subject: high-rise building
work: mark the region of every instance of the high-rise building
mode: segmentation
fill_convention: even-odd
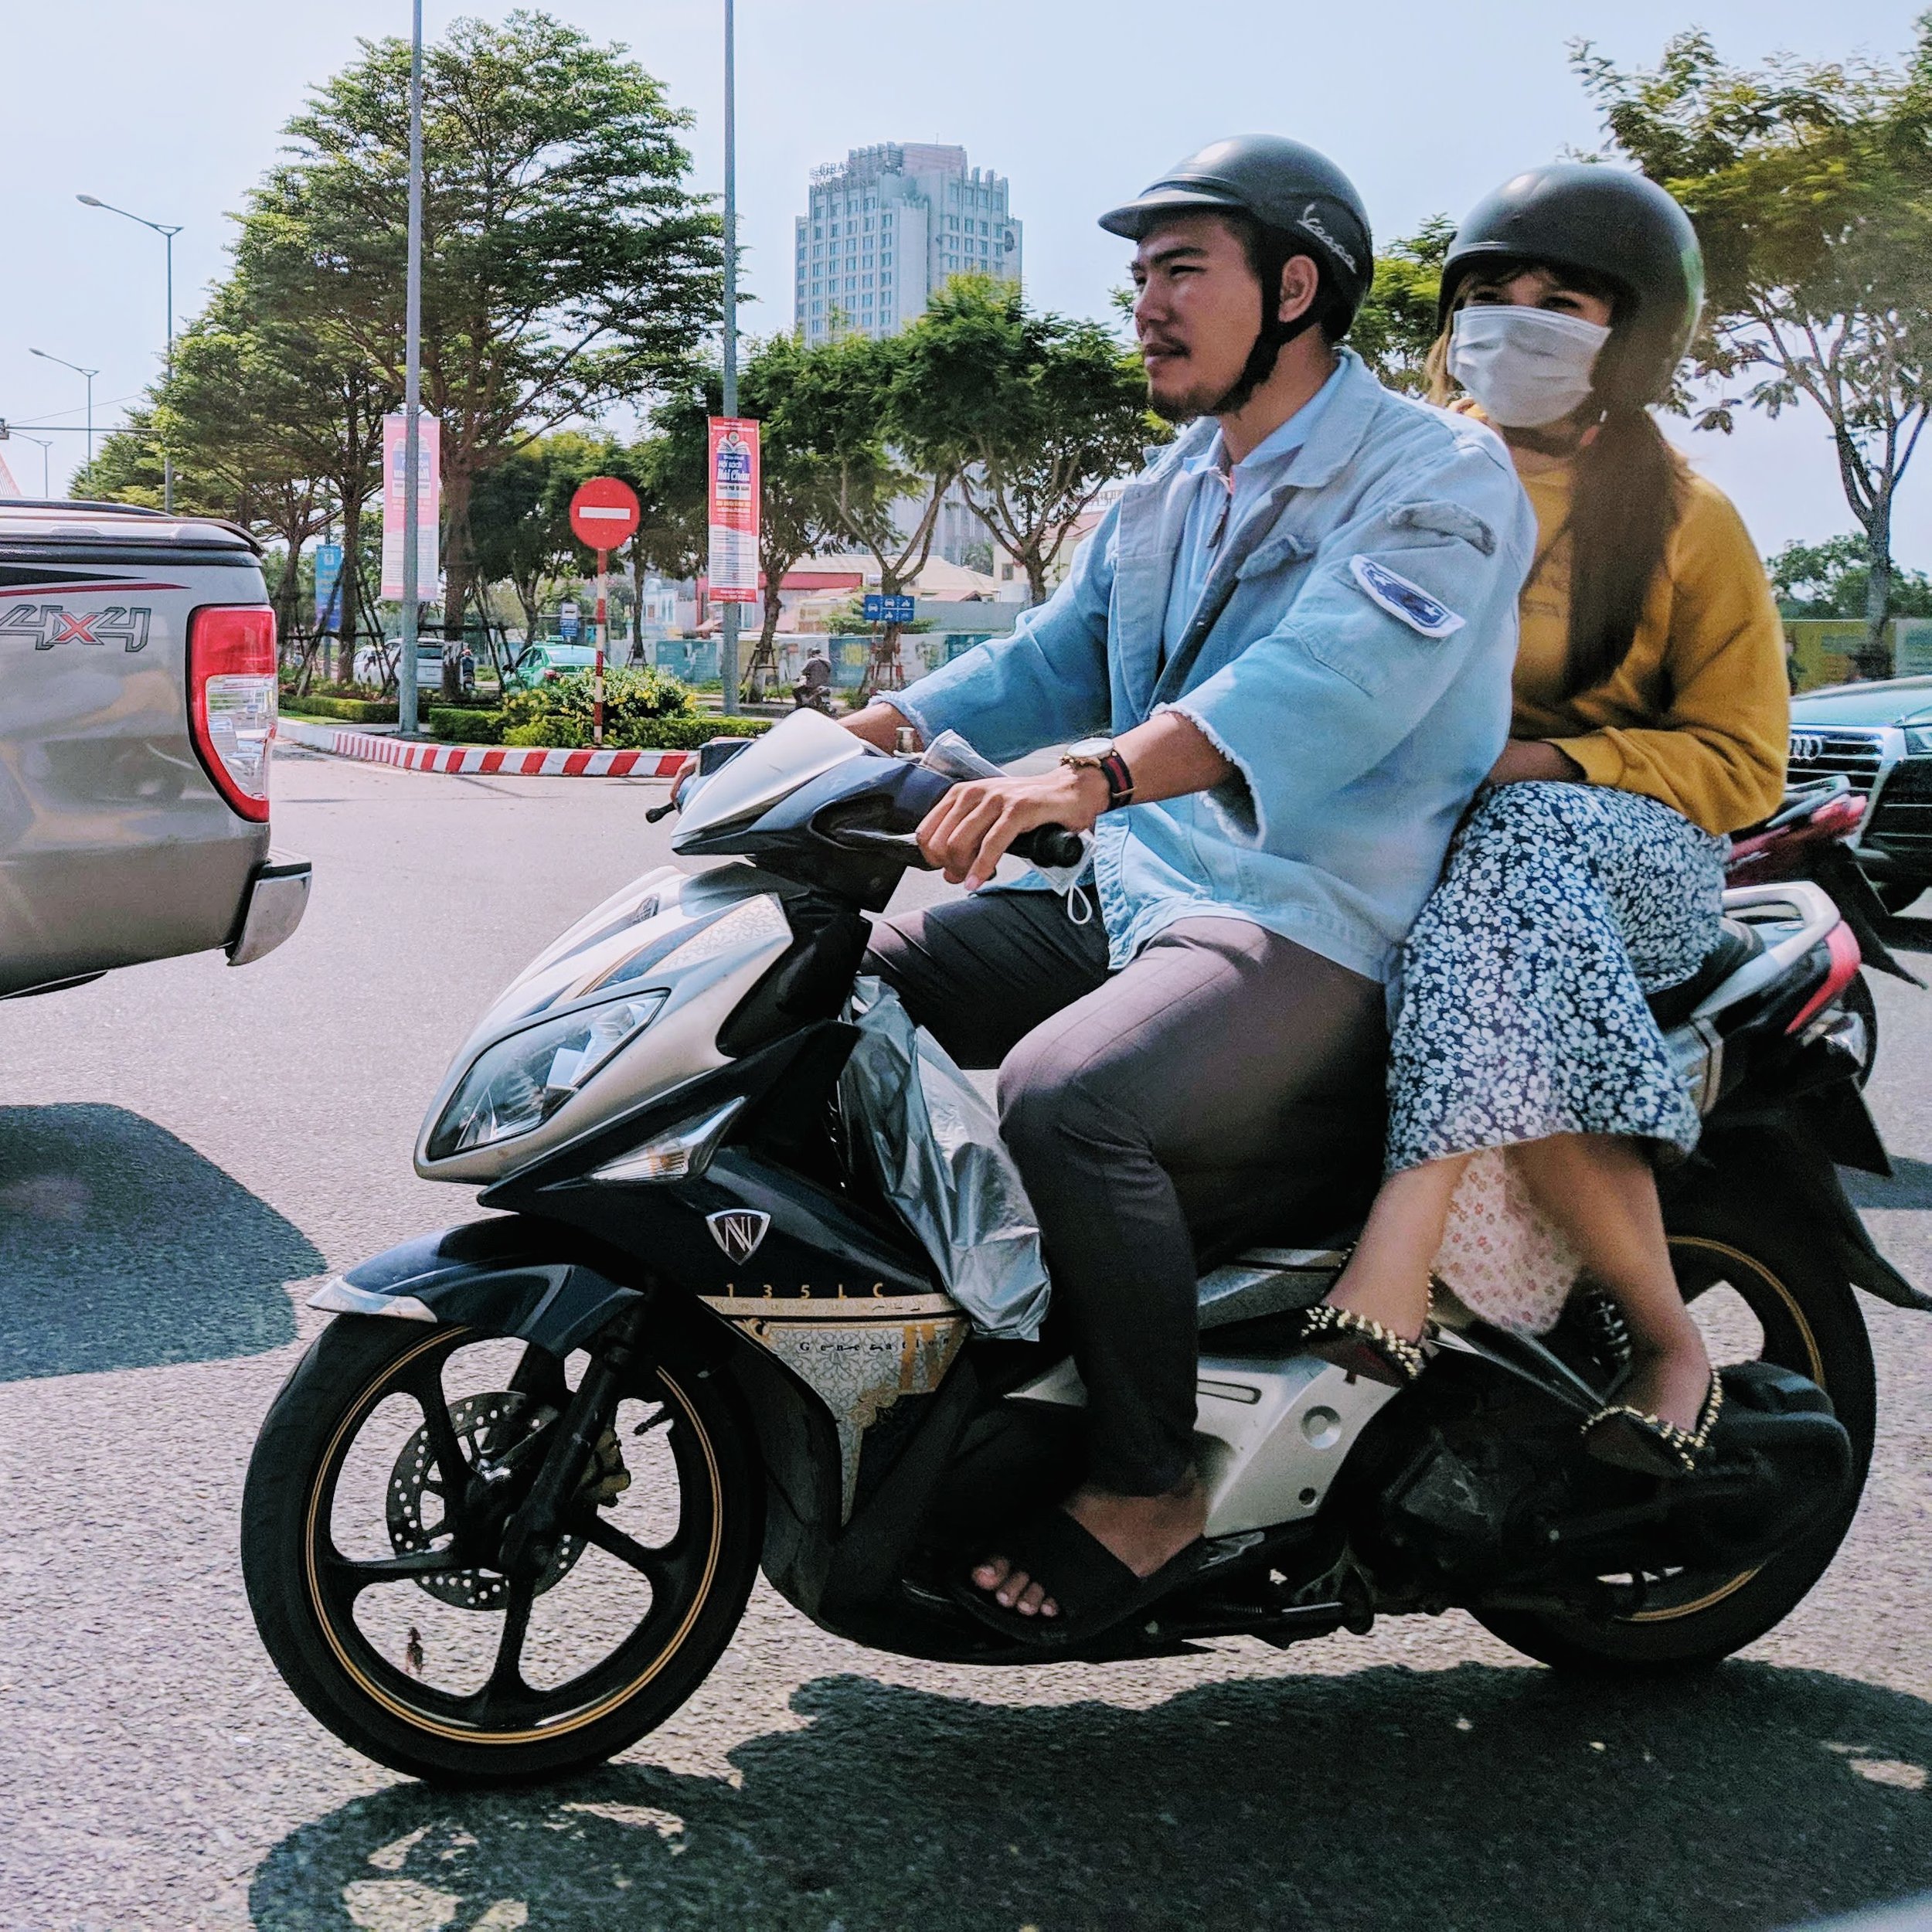
[[[794,319],[808,344],[855,330],[875,337],[893,333],[923,311],[933,294],[955,275],[979,274],[1019,282],[1022,273],[1022,225],[1009,212],[1009,182],[988,170],[968,167],[964,148],[952,145],[887,143],[850,151],[845,163],[822,165],[810,177],[808,212],[796,221]]]

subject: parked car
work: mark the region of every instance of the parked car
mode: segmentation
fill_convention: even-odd
[[[592,645],[549,640],[527,648],[519,658],[509,684],[509,689],[528,689],[577,673],[588,673],[595,668],[596,650]],[[614,668],[624,661],[621,655],[607,656],[607,667]]]
[[[379,689],[386,683],[398,653],[395,641],[390,640],[384,650],[368,644],[358,648],[354,666],[359,682]],[[419,638],[417,653],[418,693],[431,700],[442,689],[444,643],[440,639]],[[474,692],[476,680],[476,660],[471,650],[465,645],[458,659],[460,689],[467,694]]]
[[[223,947],[233,964],[250,964],[284,941],[300,923],[310,889],[309,861],[270,850],[269,758],[277,710],[277,641],[255,541],[234,526],[115,505],[0,499],[0,997],[56,990],[140,961]]]
[[[1802,694],[1792,700],[1790,777],[1791,783],[1842,773],[1868,803],[1852,849],[1888,912],[1901,913],[1932,884],[1932,677],[1917,676],[1831,687]]]

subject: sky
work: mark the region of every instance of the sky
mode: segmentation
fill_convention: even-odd
[[[1358,182],[1381,238],[1406,234],[1435,213],[1456,215],[1519,168],[1598,141],[1595,117],[1566,63],[1566,44],[1587,38],[1621,64],[1654,63],[1669,36],[1695,23],[1740,65],[1784,49],[1813,57],[1898,56],[1910,43],[1917,5],[1815,0],[1383,0],[1376,7],[1257,0],[1176,7],[1171,0],[737,1],[739,175],[747,329],[790,325],[790,233],[811,166],[878,141],[945,140],[1010,179],[1012,210],[1025,223],[1027,291],[1040,306],[1100,316],[1124,274],[1126,247],[1094,226],[1094,216],[1211,138],[1253,129],[1289,133],[1329,153]],[[84,453],[83,379],[29,350],[94,369],[96,424],[109,424],[158,369],[165,329],[162,240],[132,223],[76,203],[83,192],[183,230],[175,244],[176,315],[190,317],[223,267],[233,209],[277,152],[281,128],[315,83],[355,57],[357,38],[407,33],[408,0],[329,0],[298,8],[221,0],[73,0],[45,7],[14,0],[5,29],[12,85],[0,109],[0,230],[11,270],[0,315],[0,419],[46,424],[47,479],[56,494]],[[1821,418],[1802,410],[1722,437],[1682,437],[1698,465],[1736,498],[1763,550],[1852,529]],[[722,0],[550,0],[550,10],[600,39],[624,42],[696,119],[689,136],[699,189],[722,190]],[[1902,563],[1932,569],[1932,453],[1902,494],[1894,548]],[[23,492],[39,493],[43,452],[19,433],[0,447]],[[500,18],[507,7],[424,0],[429,38],[461,12]]]

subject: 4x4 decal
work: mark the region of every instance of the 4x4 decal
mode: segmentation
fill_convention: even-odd
[[[148,644],[152,606],[115,605],[94,611],[73,611],[59,603],[0,604],[0,640],[31,641],[36,650],[43,651],[66,643],[96,645],[121,644],[127,653],[138,652]]]

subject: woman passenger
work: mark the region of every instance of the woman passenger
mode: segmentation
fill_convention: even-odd
[[[1692,1470],[1717,1415],[1723,1392],[1672,1275],[1653,1165],[1689,1152],[1700,1122],[1644,996],[1692,976],[1718,942],[1725,835],[1767,816],[1781,801],[1788,730],[1782,628],[1759,556],[1732,504],[1670,449],[1648,412],[1668,394],[1700,308],[1702,262],[1690,223],[1663,189],[1611,167],[1577,163],[1520,174],[1481,203],[1457,232],[1443,272],[1434,400],[1479,410],[1507,441],[1539,520],[1539,554],[1522,596],[1512,738],[1457,838],[1443,879],[1409,939],[1392,1060],[1387,1177],[1351,1259],[1327,1302],[1305,1318],[1312,1350],[1399,1385],[1420,1372],[1432,1274],[1452,1214],[1464,1254],[1493,1245],[1474,1222],[1526,1194],[1512,1253],[1521,1264],[1525,1222],[1547,1229],[1543,1304],[1483,1311],[1526,1328],[1553,1322],[1577,1263],[1619,1304],[1635,1350],[1616,1401],[1585,1424],[1584,1447],[1599,1459],[1662,1476]]]

